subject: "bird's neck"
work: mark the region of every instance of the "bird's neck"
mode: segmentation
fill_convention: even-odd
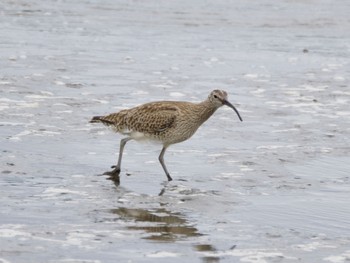
[[[208,100],[206,100],[202,102],[197,104],[197,116],[199,117],[200,121],[201,124],[208,120],[218,108],[214,105]]]

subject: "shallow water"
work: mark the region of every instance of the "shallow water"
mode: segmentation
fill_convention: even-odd
[[[350,22],[348,18],[350,7],[348,1],[295,1],[229,2],[185,1],[168,2],[148,1],[51,1],[5,1],[0,4],[1,36],[0,59],[0,165],[0,262],[170,262],[346,262],[350,260],[350,208],[349,203],[350,139],[349,82]],[[116,162],[120,137],[101,126],[88,124],[91,116],[112,112],[153,100],[178,100],[201,101],[215,88],[227,89],[231,102],[239,109],[244,121],[240,123],[232,109],[222,107],[189,141],[170,147],[164,158],[174,180],[169,184],[157,160],[161,145],[127,143],[119,186],[99,175]]]

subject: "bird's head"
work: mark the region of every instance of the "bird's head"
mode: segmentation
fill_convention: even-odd
[[[220,90],[213,90],[209,95],[208,100],[218,108],[224,105],[225,105],[233,109],[236,113],[241,121],[243,121],[238,111],[228,100],[228,96],[226,91]]]

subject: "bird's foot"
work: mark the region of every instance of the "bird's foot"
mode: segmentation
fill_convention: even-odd
[[[121,184],[120,183],[120,175],[119,177],[120,171],[121,171],[119,167],[115,166],[112,166],[113,170],[105,172],[105,173],[102,174],[104,175],[108,175],[109,177],[107,179],[111,180],[117,185]]]
[[[113,166],[110,168],[114,168],[114,169],[110,171],[106,171],[106,172],[102,174],[104,175],[108,175],[110,176],[119,175],[121,170],[118,166]]]
[[[172,181],[173,180],[171,176],[169,175],[171,174],[166,174],[168,181]]]

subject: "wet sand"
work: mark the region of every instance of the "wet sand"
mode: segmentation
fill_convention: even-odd
[[[0,263],[72,262],[76,263],[137,262],[343,262],[350,261],[350,210],[349,201],[350,179],[350,117],[349,102],[350,4],[346,1],[270,1],[184,1],[167,2],[152,1],[4,1],[0,5],[0,68],[0,207]],[[168,183],[157,158],[161,149],[161,145],[128,143],[125,149],[120,186],[100,175],[116,162],[120,137],[102,126],[88,124],[91,117],[157,100],[202,101],[215,87],[226,90],[232,103],[239,109],[244,121],[240,123],[232,109],[222,107],[190,140],[169,148],[165,160],[174,181]]]

